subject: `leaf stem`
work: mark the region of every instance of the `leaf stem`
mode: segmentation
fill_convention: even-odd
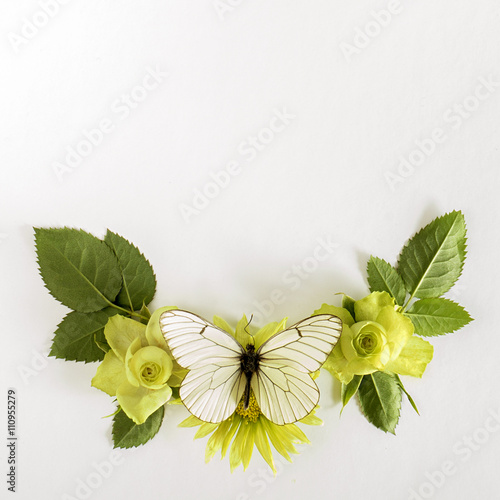
[[[105,298],[106,302],[110,305],[109,306],[126,313],[127,315],[134,316],[140,319],[143,319],[147,321],[150,319],[141,314],[132,310],[129,310],[121,307],[116,304],[112,303],[109,299]]]
[[[414,298],[416,291],[417,293],[418,287],[410,296],[406,303],[402,308],[401,313],[404,313],[408,307],[411,301]]]

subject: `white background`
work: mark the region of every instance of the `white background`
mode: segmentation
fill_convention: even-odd
[[[436,353],[422,380],[406,378],[405,383],[420,409],[419,417],[405,400],[396,438],[369,425],[353,402],[339,419],[339,387],[325,371],[319,379],[324,426],[304,429],[312,442],[289,464],[277,459],[280,471],[274,479],[256,451],[248,470],[230,473],[228,459],[204,464],[205,439],[193,441],[194,430],[176,428],[188,413],[183,407],[169,408],[159,435],[144,447],[121,452],[120,462],[88,498],[269,499],[335,498],[339,499],[498,498],[500,435],[490,413],[500,413],[497,311],[495,307],[500,237],[498,222],[500,86],[479,89],[482,101],[473,98],[481,79],[499,82],[500,18],[498,0],[386,1],[221,0],[219,13],[211,0],[184,1],[74,0],[53,9],[49,20],[37,1],[25,0],[0,6],[1,98],[1,227],[2,415],[6,414],[6,388],[15,387],[18,393],[18,499],[84,498],[78,488],[112,452],[111,419],[100,418],[114,411],[111,398],[89,386],[96,367],[47,358],[54,329],[68,311],[48,294],[37,271],[32,227],[79,227],[102,237],[107,227],[136,243],[154,265],[159,287],[151,308],[174,304],[210,318],[215,313],[235,323],[243,313],[256,313],[278,288],[285,298],[260,320],[303,319],[324,302],[339,303],[334,293],[343,291],[359,299],[367,294],[365,266],[370,253],[394,262],[406,239],[434,218],[457,208],[464,212],[468,226],[469,252],[463,275],[449,296],[466,306],[476,320],[457,334],[432,340]],[[104,119],[112,129],[72,170],[60,172],[70,148],[83,148],[84,132],[97,128]],[[290,276],[304,261],[310,266],[319,237],[336,243],[333,252],[291,287]],[[413,171],[397,167],[417,149],[416,141],[427,141],[429,153]],[[211,175],[224,170],[230,161],[240,169],[224,188],[213,188]],[[284,110],[295,117],[272,138],[266,129],[276,111]],[[212,193],[204,209],[187,218],[182,213],[198,191]],[[164,74],[154,89],[144,92],[138,87],[152,68]],[[260,134],[266,145],[248,153],[249,137]],[[441,128],[446,139],[433,148],[427,140]],[[125,108],[121,96],[133,94],[141,101]],[[7,469],[4,443],[0,468],[4,480]],[[452,473],[445,477],[437,473],[452,462]],[[394,13],[377,16],[372,15],[391,6]],[[465,103],[470,108],[462,118],[457,110]],[[6,435],[6,420],[3,416],[1,435]],[[2,498],[8,485],[2,479]]]

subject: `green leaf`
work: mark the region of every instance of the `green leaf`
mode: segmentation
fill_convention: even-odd
[[[472,319],[467,311],[460,305],[446,298],[432,298],[415,301],[412,305],[405,313],[412,321],[415,327],[415,333],[424,337],[442,335],[456,331],[469,323]]]
[[[405,394],[407,397],[411,405],[417,414],[420,415],[416,405],[413,399],[410,395],[406,390],[400,378],[396,373],[395,375],[396,379],[401,389]]]
[[[103,347],[107,344],[104,334],[104,328],[109,318],[117,313],[116,309],[110,307],[102,310],[91,313],[84,313],[73,311],[68,314],[58,326],[53,339],[51,350],[49,355],[67,360],[89,362],[101,361],[104,357]]]
[[[395,429],[399,419],[402,396],[401,395],[401,389],[394,375],[382,372],[376,372],[369,375],[364,376],[358,390],[358,394],[363,412],[369,421],[378,428],[386,432],[390,432],[395,434]]]
[[[49,229],[35,228],[35,237],[40,273],[48,290],[55,298],[65,305],[74,310],[82,312],[92,312],[100,310],[110,305],[120,290],[122,281],[119,265],[115,255],[105,243],[92,235],[81,230],[65,228],[61,229]]]
[[[118,412],[113,419],[113,427],[112,431],[114,448],[127,448],[136,447],[144,444],[155,436],[158,432],[162,423],[164,415],[164,406],[162,406],[150,415],[144,423],[140,425],[135,424],[123,411]]]
[[[139,250],[135,246],[119,235],[108,230],[104,239],[105,243],[112,249],[118,259],[123,280],[123,286],[117,297],[115,302],[122,307],[127,307],[133,310],[139,310],[142,306],[150,303],[154,296],[156,288],[156,279],[152,267],[149,262]]]
[[[438,297],[450,289],[461,274],[466,253],[466,229],[464,217],[461,212],[454,211],[436,219],[426,226],[411,239],[402,251],[399,258],[398,270],[411,297],[424,298]]]
[[[386,291],[393,297],[398,305],[403,305],[406,297],[406,292],[405,285],[401,277],[397,272],[396,269],[384,260],[376,257],[371,256],[367,264],[368,283],[369,283],[371,292],[378,291]]]
[[[343,294],[342,299],[342,308],[343,308],[347,309],[353,318],[355,318],[354,306],[355,300],[351,297],[345,294]]]
[[[359,375],[355,375],[349,384],[342,384],[341,389],[341,398],[343,406],[342,410],[347,405],[349,401],[357,392],[361,383],[363,376]]]

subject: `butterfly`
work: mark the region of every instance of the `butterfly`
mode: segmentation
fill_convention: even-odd
[[[180,398],[189,411],[200,420],[212,423],[222,422],[232,415],[243,397],[244,409],[248,409],[251,390],[262,414],[275,424],[282,425],[293,423],[307,416],[316,406],[319,400],[319,389],[310,374],[321,367],[339,339],[343,322],[335,315],[323,314],[307,318],[272,336],[257,349],[250,343],[244,347],[230,334],[193,313],[183,310],[169,310],[160,315],[160,328],[173,356],[181,367],[189,370],[180,387]]]

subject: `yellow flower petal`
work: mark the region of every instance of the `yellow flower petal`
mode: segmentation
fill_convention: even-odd
[[[367,320],[380,322],[377,318],[382,308],[389,306],[394,309],[395,303],[394,299],[386,292],[372,292],[371,294],[355,302],[354,307],[356,322]]]
[[[308,425],[314,425],[319,426],[323,425],[324,422],[312,412],[312,413],[300,420],[300,423]]]
[[[115,396],[117,389],[123,382],[127,380],[124,364],[111,349],[105,354],[104,359],[97,369],[97,371],[91,382],[92,386],[103,391],[111,396]]]
[[[196,433],[193,439],[197,439],[202,438],[208,435],[213,432],[217,428],[219,424],[217,424],[205,422]]]
[[[213,319],[213,324],[222,329],[228,333],[234,336],[234,332],[233,330],[227,322],[222,318],[218,316],[214,316]]]
[[[285,329],[286,327],[287,318],[284,318],[280,323],[274,322],[268,324],[258,330],[254,336],[255,348],[259,348],[262,344],[272,336],[281,331]]]
[[[201,425],[203,422],[193,415],[191,415],[188,417],[177,426],[179,427],[193,427]]]
[[[245,347],[249,344],[253,344],[253,340],[251,335],[249,333],[249,323],[245,315],[243,315],[242,319],[238,322],[236,327],[235,334],[236,339],[241,345]]]
[[[171,388],[167,385],[160,389],[156,390],[150,390],[144,387],[136,387],[127,382],[121,384],[118,389],[116,395],[118,402],[129,418],[139,425],[145,422],[149,416],[161,406],[167,402],[170,397],[172,392]]]
[[[305,434],[299,427],[294,424],[287,424],[289,425],[282,426],[282,429],[291,435],[291,441],[296,443],[305,444],[310,444],[310,441]]]
[[[243,420],[237,432],[231,447],[229,455],[230,469],[232,473],[242,461],[243,457],[243,450],[250,428],[250,424],[244,420]]]
[[[231,427],[232,423],[231,419],[227,419],[221,423],[209,439],[207,443],[206,451],[205,456],[205,461],[207,462],[211,460],[217,451],[221,450],[227,433],[228,433]]]
[[[159,347],[167,352],[172,359],[173,364],[172,373],[168,381],[168,385],[172,387],[179,387],[187,372],[184,368],[182,368],[172,356],[169,350],[160,328],[159,319],[162,313],[166,311],[179,309],[174,306],[167,306],[155,310],[150,319],[146,328],[146,332],[145,334],[148,345]]]
[[[243,418],[236,414],[232,414],[234,415],[228,420],[231,421],[231,425],[223,441],[221,449],[221,458],[224,457],[228,449],[232,439],[238,428]]]
[[[349,362],[347,367],[344,372],[345,376],[344,378],[348,378],[347,374],[349,374],[351,381],[354,375],[365,375],[373,373],[385,367],[383,365],[377,364],[372,363],[365,358],[357,358]]]
[[[180,366],[175,359],[172,359],[173,364],[172,373],[170,377],[167,382],[169,386],[174,387],[178,387],[180,386],[182,381],[186,375],[188,371]]]
[[[141,386],[140,382],[140,378],[131,371],[129,367],[130,361],[136,352],[138,352],[142,347],[142,338],[138,337],[132,341],[129,346],[126,353],[124,363],[125,368],[127,377],[129,383],[137,387]]]
[[[147,345],[145,336],[146,326],[134,320],[126,318],[120,315],[115,315],[108,320],[104,330],[104,334],[108,343],[117,356],[122,361],[124,361],[126,356],[127,351],[130,345],[135,339],[140,338],[143,345]]]
[[[408,375],[421,378],[428,364],[433,359],[433,346],[428,342],[420,338],[421,337],[412,336],[401,351],[400,356],[386,365],[386,370],[394,372],[403,375]]]
[[[413,335],[414,329],[413,323],[409,318],[394,310],[394,308],[390,306],[386,306],[381,309],[376,321],[384,326],[386,330],[388,342],[391,350],[391,360],[397,359],[402,349]]]
[[[261,455],[272,470],[275,475],[277,473],[269,443],[268,437],[260,418],[255,425],[255,434],[254,438],[256,447]]]
[[[253,451],[256,431],[255,424],[249,422],[247,425],[248,427],[248,431],[245,439],[243,443],[242,456],[242,461],[244,470],[246,470],[249,465]]]
[[[168,352],[168,348],[166,342],[160,329],[159,319],[162,313],[166,311],[178,309],[177,307],[173,306],[165,306],[154,311],[147,325],[145,335],[148,345],[153,345],[162,348]]]
[[[162,388],[169,378],[172,372],[173,363],[170,357],[165,351],[158,347],[154,346],[147,346],[139,349],[129,358],[129,353],[127,353],[127,356],[125,365],[129,382],[133,385],[140,385],[152,389],[158,389]],[[133,352],[131,348],[128,352]]]
[[[331,314],[339,317],[342,321],[344,325],[351,326],[354,324],[354,320],[352,316],[348,310],[344,308],[326,304],[323,304],[320,308],[314,311],[313,315],[327,314]]]
[[[281,438],[284,436],[278,431],[279,427],[273,424],[263,417],[261,419],[262,425],[266,432],[273,446],[279,454],[281,454],[286,460],[290,462],[292,461],[288,453],[290,451],[290,444],[292,449],[296,451],[291,443],[284,442]]]
[[[322,368],[324,368],[328,371],[344,384],[348,384],[352,379],[354,375],[348,368],[349,363],[342,353],[341,343],[339,341],[332,352],[328,357]]]

